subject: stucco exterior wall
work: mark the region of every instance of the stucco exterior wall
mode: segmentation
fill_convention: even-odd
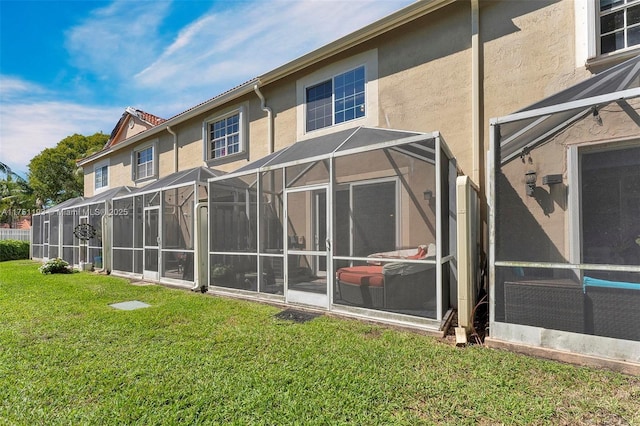
[[[567,0],[546,0],[531,2],[486,2],[481,9],[481,37],[483,41],[483,65],[485,98],[484,103],[484,113],[487,118],[503,116],[525,107],[591,76],[584,67],[576,68],[575,63],[574,2]]]
[[[273,115],[274,149],[279,150],[297,141],[296,130],[298,126],[296,82],[308,75],[365,52],[377,50],[377,70],[376,91],[368,95],[377,97],[376,127],[428,132],[439,131],[454,155],[463,173],[470,174],[473,168],[472,87],[471,6],[467,1],[454,3],[312,65],[260,88]],[[591,75],[585,68],[575,68],[574,2],[570,0],[532,2],[490,1],[480,3],[481,123],[482,129],[479,165],[484,183],[484,154],[488,149],[488,118],[504,115],[531,104]],[[260,107],[260,100],[254,92],[171,127],[178,135],[178,169],[183,170],[204,165],[202,131],[204,120],[237,105],[246,105],[248,147],[246,156],[208,164],[213,168],[230,172],[269,153],[267,114]],[[173,136],[164,131],[153,137],[158,139],[160,178],[174,171]],[[130,166],[130,154],[111,154],[110,187],[133,184],[130,171],[121,170]],[[93,194],[92,166],[86,165],[85,194]]]
[[[640,139],[640,98],[636,98],[628,100],[615,102],[598,108],[598,116],[589,115],[583,119],[556,135],[555,139],[559,143],[566,145],[577,144],[599,143],[617,140],[630,139]]]
[[[468,2],[457,2],[451,5],[388,34],[383,38],[379,48],[379,83],[380,127],[427,132],[439,131],[457,158],[462,170],[471,173],[471,53],[470,10]]]
[[[570,145],[586,146],[616,141],[628,140],[637,142],[640,138],[640,98],[627,101],[615,102],[598,108],[598,117],[588,114],[531,151],[532,152],[521,161],[518,157],[501,168],[502,174],[497,175],[499,223],[497,236],[498,260],[545,262],[570,262],[569,223],[571,213],[568,208],[568,193],[579,189],[569,187],[567,151]],[[526,195],[525,173],[530,170],[537,173],[537,187],[533,196]],[[562,184],[544,186],[542,182],[543,175],[560,174],[564,177]]]
[[[496,199],[500,201],[497,234],[499,252],[496,256],[502,260],[509,260],[543,262],[568,262],[569,256],[568,234],[565,227],[567,219],[567,165],[566,150],[563,145],[552,140],[535,148],[523,159],[515,158],[501,168],[502,173],[497,176],[497,192]],[[537,178],[536,187],[532,196],[527,195],[525,175],[529,171],[536,171]],[[546,186],[541,183],[544,175],[563,174],[563,184]]]
[[[123,141],[129,138],[145,131],[151,128],[152,126],[144,122],[137,117],[129,116],[128,120],[123,124],[123,127],[115,139],[111,144],[114,145]],[[133,126],[130,124],[133,123]]]

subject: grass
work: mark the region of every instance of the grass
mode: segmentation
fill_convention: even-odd
[[[573,366],[480,347],[457,348],[439,339],[350,320],[322,316],[303,324],[275,319],[279,309],[268,305],[215,297],[155,286],[134,286],[122,279],[85,273],[44,276],[37,271],[37,264],[27,260],[0,263],[0,424],[252,424],[386,424],[640,424],[640,379],[610,372]],[[117,311],[108,304],[137,299],[152,306],[134,311]]]

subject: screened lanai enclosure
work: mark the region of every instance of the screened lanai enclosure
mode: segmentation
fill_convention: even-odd
[[[72,206],[81,203],[84,199],[81,197],[71,199],[67,200],[49,209],[45,209],[40,213],[32,215],[31,242],[31,257],[35,259],[44,259],[61,257],[60,248],[60,230],[63,229],[63,240],[73,247],[75,243],[72,229],[69,237],[69,231],[65,228],[60,226],[61,218],[65,218],[61,213],[63,208]],[[74,259],[74,255],[72,252],[68,259]],[[73,262],[68,263],[73,264]]]
[[[78,197],[66,201],[32,217],[32,259],[48,259],[58,257],[77,267],[89,266],[101,270],[104,266],[105,244],[105,236],[109,231],[104,229],[110,225],[108,219],[111,208],[111,199],[116,196],[131,192],[131,187],[118,187],[100,193],[88,198]]]
[[[613,358],[640,361],[640,165],[640,59],[637,57],[518,113],[492,121],[492,226],[491,239],[492,309],[491,336],[498,339]]]
[[[113,273],[123,275],[130,275],[145,279],[192,286],[196,279],[195,272],[197,268],[195,259],[196,247],[201,234],[205,237],[201,255],[206,254],[206,215],[203,221],[198,220],[196,209],[198,203],[207,201],[207,180],[222,173],[202,167],[172,174],[124,196],[114,198],[112,214],[113,232],[112,244],[113,262]],[[204,226],[204,232],[197,233],[198,226]]]
[[[248,165],[234,173],[209,180],[209,282],[211,291],[229,292],[370,315],[383,312],[386,317],[406,315],[439,321],[455,299],[456,277],[453,255],[455,251],[455,191],[456,166],[439,134],[427,134],[360,127],[299,142]]]

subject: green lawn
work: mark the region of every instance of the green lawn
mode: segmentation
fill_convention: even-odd
[[[134,286],[122,279],[85,273],[45,276],[36,271],[38,265],[29,261],[0,262],[0,424],[142,424],[320,424],[544,424],[640,424],[640,379],[614,373],[562,364],[480,347],[457,348],[447,342],[415,333],[325,316],[303,324],[276,319],[277,307],[152,286]],[[152,305],[148,308],[121,312],[107,305],[135,299]]]

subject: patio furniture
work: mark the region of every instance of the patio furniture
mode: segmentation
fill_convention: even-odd
[[[640,308],[640,283],[604,280],[585,276],[583,282],[585,297],[585,323],[586,333],[626,340],[640,341]]]
[[[366,265],[340,268],[336,272],[336,281],[340,300],[353,305],[365,307],[399,310],[426,310],[435,308],[435,263],[410,263],[400,261],[405,259],[419,260],[424,259],[435,260],[435,246],[431,244],[427,246],[420,246],[416,253],[416,249],[379,253],[370,255],[373,259]],[[384,262],[379,258],[390,259],[398,259],[399,261],[389,262]]]
[[[579,282],[569,279],[536,279],[531,278],[520,281],[508,281],[504,282],[505,321],[511,323],[579,333],[584,333],[584,310],[583,289]]]

